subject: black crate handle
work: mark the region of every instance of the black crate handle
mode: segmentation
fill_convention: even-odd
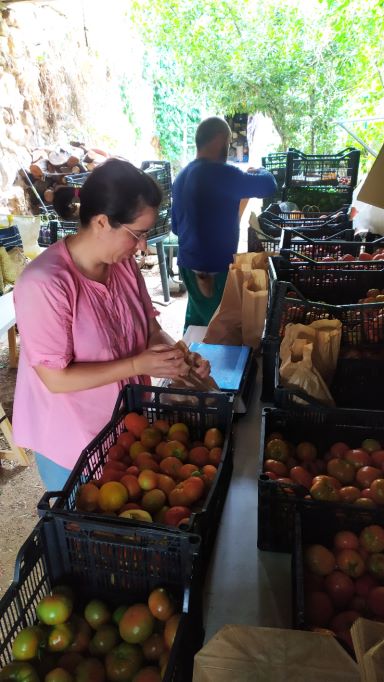
[[[50,500],[53,498],[59,498],[66,499],[62,489],[59,491],[46,491],[43,495],[38,504],[38,512],[43,512],[47,511],[51,509]]]

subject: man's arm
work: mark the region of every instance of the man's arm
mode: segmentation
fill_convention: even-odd
[[[237,168],[228,164],[223,164],[223,180],[222,191],[238,199],[255,197],[260,198],[271,196],[276,191],[277,185],[274,177],[270,172],[263,168],[256,169],[251,172],[244,172]]]

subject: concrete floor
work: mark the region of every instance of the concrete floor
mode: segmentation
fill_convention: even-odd
[[[234,469],[205,586],[205,641],[208,641],[224,624],[238,624],[271,627],[291,627],[291,566],[290,555],[262,552],[257,549],[257,467],[259,452],[260,424],[262,405],[259,400],[260,390],[260,372],[247,414],[238,418],[235,428]]]

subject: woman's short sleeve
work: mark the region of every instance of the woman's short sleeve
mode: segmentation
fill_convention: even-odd
[[[16,313],[16,319],[20,334],[21,341],[27,360],[31,366],[41,365],[53,369],[63,369],[73,360],[73,347],[72,326],[73,316],[68,295],[62,283],[56,280],[44,280],[37,281],[25,276],[21,276],[14,290],[14,297]]]

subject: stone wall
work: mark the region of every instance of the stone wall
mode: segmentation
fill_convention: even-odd
[[[0,10],[0,213],[5,206],[14,213],[26,213],[23,190],[18,179],[18,171],[21,166],[29,167],[32,149],[49,146],[53,149],[67,144],[74,139],[129,158],[136,163],[155,156],[151,143],[153,132],[152,91],[143,78],[143,47],[132,31],[127,10],[129,3],[114,0],[104,3],[85,0],[81,3],[64,0],[56,0],[50,4],[21,2]],[[120,90],[123,83],[131,95],[125,101],[125,114]]]

